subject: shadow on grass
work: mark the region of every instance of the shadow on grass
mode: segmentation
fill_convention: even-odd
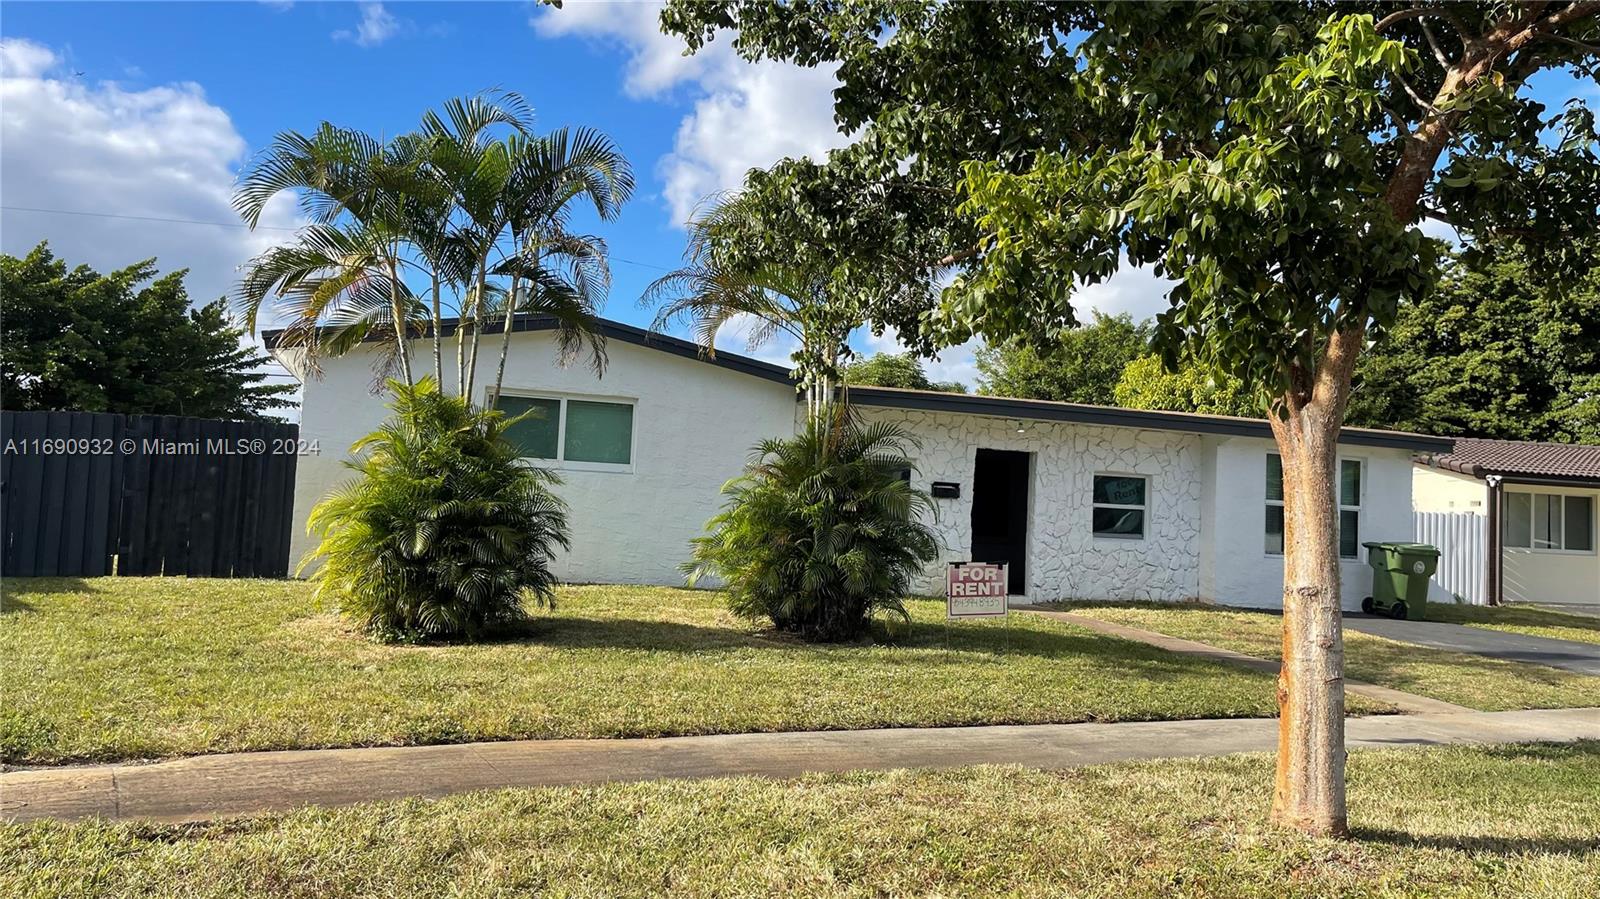
[[[52,577],[22,578],[4,577],[0,592],[0,614],[36,611],[35,606],[25,597],[67,594],[91,594],[103,592],[81,577]]]
[[[917,621],[910,625],[874,621],[867,637],[853,642],[813,643],[771,630],[743,630],[733,627],[631,618],[535,617],[524,625],[478,645],[524,645],[557,650],[613,650],[685,654],[749,650],[780,654],[837,657],[842,663],[852,656],[881,652],[880,662],[922,665],[966,665],[986,661],[998,664],[1020,656],[1054,659],[1087,659],[1109,670],[1117,669],[1153,680],[1182,679],[1240,672],[1236,666],[1174,654],[1145,644],[1104,635],[1022,626]]]
[[[1357,841],[1387,844],[1405,848],[1420,848],[1509,855],[1538,854],[1574,854],[1600,851],[1600,838],[1540,838],[1477,836],[1452,836],[1440,834],[1419,835],[1397,830],[1377,828],[1353,828],[1350,836]]]
[[[1570,684],[1575,672],[1526,660],[1497,658],[1456,650],[1423,646],[1346,629],[1346,671],[1351,677],[1402,690],[1428,686],[1429,674],[1411,668],[1418,663],[1443,665],[1460,674],[1488,678],[1512,677],[1524,684],[1557,687]],[[1095,609],[1140,609],[1172,614],[1230,615],[1257,616],[1275,621],[1282,617],[1279,610],[1190,603],[1070,601],[1048,604],[1063,611],[1091,611]],[[1206,633],[1183,629],[1172,636],[1208,643],[1220,636],[1230,636],[1231,619],[1217,617],[1210,625],[1215,632],[1209,641]],[[1264,648],[1235,647],[1241,651],[1277,662],[1279,654],[1260,651]],[[1161,632],[1159,621],[1138,626]],[[1244,637],[1258,637],[1254,634],[1237,634]],[[1565,621],[1576,616],[1560,616]]]
[[[1429,614],[1432,619],[1449,623],[1564,628],[1600,632],[1600,618],[1521,605],[1493,607],[1469,605],[1429,604]]]

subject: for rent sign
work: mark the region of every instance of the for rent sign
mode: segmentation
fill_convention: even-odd
[[[1007,565],[973,562],[948,564],[947,573],[947,618],[992,617],[1005,615],[1007,610]]]

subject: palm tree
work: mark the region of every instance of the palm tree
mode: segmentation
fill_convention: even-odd
[[[325,123],[311,137],[284,131],[241,178],[233,200],[236,211],[254,228],[268,202],[284,190],[296,191],[302,212],[312,221],[293,245],[270,248],[247,264],[236,303],[251,330],[269,296],[286,316],[285,345],[304,345],[313,364],[318,352],[341,352],[378,328],[392,332],[397,364],[406,383],[414,382],[406,339],[416,300],[403,278],[414,262],[403,250],[409,241],[408,209],[426,200],[431,187],[420,175],[419,145],[407,139],[384,144],[363,133]]]
[[[501,312],[502,339],[491,403],[499,400],[515,315],[538,315],[554,319],[562,357],[567,360],[587,347],[591,363],[598,373],[604,366],[603,340],[592,326],[593,317],[611,282],[605,244],[600,238],[572,233],[567,227],[574,204],[586,201],[602,221],[614,219],[633,191],[634,179],[626,159],[605,135],[588,128],[572,130],[562,128],[541,137],[506,141],[510,164],[500,206],[513,249],[494,270],[510,279],[509,297]]]
[[[491,403],[498,399],[515,315],[532,314],[555,317],[563,353],[569,358],[586,347],[597,370],[604,365],[603,342],[593,321],[610,283],[603,241],[569,232],[567,224],[574,201],[588,200],[602,220],[614,219],[635,185],[626,159],[605,136],[586,128],[533,137],[531,111],[517,94],[501,92],[450,101],[424,117],[420,131],[382,143],[362,133],[325,124],[311,137],[285,131],[242,177],[233,204],[253,228],[266,204],[281,191],[293,191],[310,223],[292,244],[268,250],[247,264],[238,302],[251,329],[269,298],[285,321],[284,344],[305,346],[313,365],[317,353],[342,353],[374,333],[388,337],[404,383],[414,382],[408,336],[427,320],[436,378],[444,384],[443,323],[447,308],[456,314],[456,392],[471,400],[482,332],[498,318],[504,334]],[[409,287],[412,281],[429,285],[424,297]]]
[[[684,323],[707,354],[714,356],[716,338],[731,324],[752,324],[745,338],[750,349],[759,348],[781,333],[791,337],[800,347],[795,354],[796,370],[813,419],[821,414],[839,380],[839,367],[848,352],[847,337],[861,321],[855,304],[829,294],[829,272],[776,259],[753,264],[728,263],[720,251],[723,235],[735,228],[749,227],[748,219],[756,214],[740,194],[724,194],[714,200],[690,225],[690,239],[685,254],[687,264],[655,280],[646,288],[641,303],[659,306],[652,327],[660,331]]]

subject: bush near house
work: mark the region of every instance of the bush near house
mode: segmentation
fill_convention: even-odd
[[[904,450],[913,441],[901,428],[885,423],[864,424],[841,402],[810,420],[801,435],[761,443],[746,474],[725,486],[729,505],[708,523],[709,534],[695,540],[693,559],[684,566],[691,583],[709,573],[727,581],[730,609],[750,619],[769,619],[777,629],[815,640],[845,640],[863,634],[875,612],[887,612],[909,621],[902,599],[909,591],[913,576],[938,556],[939,541],[918,515],[932,510],[931,499],[902,476],[913,467]]]
[[[389,643],[458,638],[476,640],[524,619],[526,601],[550,602],[557,581],[548,566],[554,547],[569,545],[564,505],[549,489],[556,476],[520,461],[518,451],[503,437],[506,428],[523,417],[507,419],[501,412],[473,410],[465,399],[442,394],[435,380],[428,376],[412,387],[392,380],[394,418],[351,448],[360,459],[348,464],[362,476],[321,501],[311,514],[310,525],[323,539],[300,568],[322,562],[313,575],[319,598],[331,599],[370,635]]]

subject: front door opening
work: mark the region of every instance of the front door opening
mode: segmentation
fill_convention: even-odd
[[[972,561],[1008,564],[1008,593],[1018,596],[1025,593],[1025,555],[1027,539],[1027,514],[1030,459],[1026,452],[978,449],[973,479],[972,532]]]

